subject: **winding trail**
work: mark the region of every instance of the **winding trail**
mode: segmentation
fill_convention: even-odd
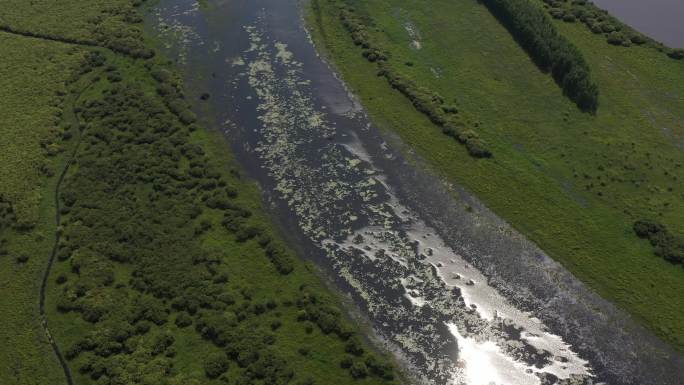
[[[40,287],[39,312],[41,324],[49,344],[50,344],[59,363],[63,370],[67,385],[74,385],[73,377],[67,362],[58,345],[55,341],[50,331],[45,310],[45,302],[46,290],[52,266],[57,253],[59,242],[61,238],[61,233],[60,228],[61,224],[60,189],[63,181],[77,154],[81,141],[83,132],[80,127],[80,123],[78,115],[75,111],[75,104],[83,93],[95,83],[91,79],[83,89],[75,95],[71,103],[71,111],[75,125],[79,135],[76,143],[60,175],[55,188],[54,194],[55,210],[55,223],[56,227],[54,244],[44,272]],[[51,42],[55,42],[86,47],[105,49],[117,54],[122,54],[124,53],[114,51],[107,47],[101,45],[94,41],[54,36],[28,31],[21,31],[5,25],[0,25],[0,31],[9,34]],[[99,74],[101,70],[94,73]]]
[[[76,103],[84,92],[96,82],[89,79],[88,84],[77,94],[76,94],[71,102],[71,112],[73,115],[73,123],[78,131],[78,136],[77,141],[60,175],[56,185],[54,193],[55,209],[55,223],[56,227],[54,244],[46,267],[43,276],[40,289],[40,295],[39,310],[41,323],[48,341],[52,348],[63,370],[68,385],[73,385],[73,378],[69,367],[59,347],[55,341],[49,329],[45,308],[45,302],[46,290],[52,266],[57,253],[59,242],[61,238],[61,233],[60,229],[61,223],[60,189],[66,175],[78,152],[82,140],[83,132],[80,126],[78,115],[75,111]],[[98,74],[102,71],[98,71],[93,74]],[[95,76],[91,74],[91,78]]]

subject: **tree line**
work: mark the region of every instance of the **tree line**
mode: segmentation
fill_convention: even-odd
[[[589,67],[579,49],[559,33],[544,10],[529,0],[481,0],[489,9],[511,33],[518,42],[529,54],[538,66],[544,71],[549,71],[568,97],[575,102],[581,110],[594,113],[597,109],[599,104],[599,93],[598,86],[591,79]]]

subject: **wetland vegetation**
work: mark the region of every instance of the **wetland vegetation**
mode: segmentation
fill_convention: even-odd
[[[297,42],[317,57],[303,30],[288,36],[281,24],[269,26],[277,1],[255,11],[256,19],[232,20],[247,36],[244,48],[222,46],[226,41],[194,40],[198,47],[208,47],[235,78],[215,80],[226,74],[208,71],[197,77],[217,84],[189,92],[180,73],[182,60],[172,61],[153,44],[174,44],[146,34],[144,12],[169,0],[0,0],[0,285],[0,339],[7,347],[0,355],[0,384],[227,384],[231,385],[396,384],[420,377],[442,384],[477,378],[477,358],[501,359],[486,376],[544,383],[591,383],[596,378],[673,379],[681,356],[649,357],[630,371],[621,369],[661,348],[660,341],[633,324],[601,336],[585,331],[587,321],[621,314],[586,289],[586,297],[570,274],[558,266],[473,199],[447,201],[419,210],[403,201],[397,182],[427,188],[413,166],[425,165],[442,179],[464,187],[606,299],[625,310],[677,350],[684,351],[684,296],[684,250],[684,98],[684,51],[665,47],[585,1],[537,0],[435,0],[428,2],[389,0],[310,0],[305,16],[318,49],[328,57],[380,129],[397,133],[415,164],[403,163],[415,179],[382,172],[381,167],[403,157],[378,135],[380,153],[367,138],[374,134],[361,111],[331,112],[314,86],[330,80],[309,70],[320,70]],[[313,263],[300,259],[272,218],[263,201],[261,187],[249,178],[220,132],[199,115],[216,113],[208,105],[230,99],[229,86],[244,99],[232,106],[260,128],[259,134],[240,132],[240,145],[276,184],[272,192],[289,206],[296,233],[324,254],[331,271],[373,323],[373,329],[413,373],[407,379],[349,315]],[[543,261],[553,275],[556,307],[570,302],[568,321],[546,316],[554,307],[539,309],[542,320],[522,308],[544,297],[493,281],[470,258],[491,249],[490,261],[500,262],[502,245],[510,245],[520,264]],[[455,249],[423,213],[437,207],[447,213],[463,213],[463,248]],[[209,14],[224,2],[193,1],[167,9],[178,21],[201,8]],[[190,41],[218,26],[200,26],[193,37],[164,24],[173,39]],[[497,223],[502,242],[489,247],[490,223]],[[638,354],[617,342],[645,342]]]
[[[4,327],[0,335],[8,348],[1,354],[0,382],[14,384],[57,383],[78,384],[369,384],[396,383],[397,375],[391,362],[369,345],[338,305],[338,301],[321,282],[314,267],[293,254],[263,210],[258,186],[246,178],[229,153],[221,136],[198,125],[183,92],[183,84],[173,68],[150,47],[142,33],[141,0],[87,2],[72,0],[58,2],[1,0],[0,4],[1,96],[2,157],[0,195],[0,258],[3,292],[0,304]]]

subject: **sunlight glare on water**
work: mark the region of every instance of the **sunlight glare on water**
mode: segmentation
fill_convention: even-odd
[[[474,339],[462,336],[454,324],[448,324],[449,329],[456,339],[459,347],[459,359],[463,368],[463,379],[467,385],[502,385],[506,384],[525,385],[537,385],[541,382],[534,374],[534,367],[529,367],[519,362],[514,361],[503,353],[499,347],[492,341],[479,342]]]

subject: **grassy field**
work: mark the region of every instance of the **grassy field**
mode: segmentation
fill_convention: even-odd
[[[54,264],[48,276],[45,307],[50,332],[65,357],[75,384],[245,384],[249,383],[344,384],[396,384],[396,375],[388,360],[371,348],[339,308],[336,297],[324,287],[313,267],[298,259],[288,248],[262,209],[260,192],[255,184],[243,177],[222,136],[199,128],[182,95],[182,84],[161,58],[147,58],[135,1],[86,2],[79,0],[4,1],[0,1],[0,26],[11,27],[0,33],[0,113],[2,172],[0,208],[0,284],[4,290],[0,303],[1,339],[6,347],[0,355],[0,384],[66,384],[65,375],[41,327],[39,313],[40,284],[57,235]],[[61,43],[57,40],[89,42],[87,46]],[[117,25],[122,32],[110,37],[111,25]],[[62,170],[67,170],[62,183],[57,183]],[[91,47],[90,41],[107,48]]]
[[[607,44],[603,35],[593,35],[584,25],[555,22],[561,33],[581,49],[599,86],[600,98],[597,115],[582,113],[567,99],[549,76],[542,73],[484,6],[473,0],[438,0],[431,2],[387,0],[337,2],[329,0],[313,0],[308,17],[317,43],[323,48],[380,127],[398,132],[439,174],[468,188],[491,208],[606,298],[621,306],[678,349],[684,351],[684,298],[675,294],[684,291],[684,269],[654,256],[652,246],[636,237],[631,227],[638,218],[654,218],[679,236],[684,236],[684,153],[684,64],[648,47],[620,47]],[[469,120],[478,122],[477,133],[488,143],[492,159],[473,159],[461,145],[450,139],[378,75],[376,65],[365,59],[340,22],[338,4],[352,4],[360,15],[368,20],[370,39],[389,52],[388,66],[406,75],[419,86],[435,91]]]
[[[0,8],[2,12],[0,16],[0,27],[8,27],[20,31],[29,31],[37,34],[91,41],[96,41],[94,32],[97,26],[102,24],[103,19],[110,17],[115,10],[122,7],[127,7],[132,1],[119,1],[97,0],[89,1],[86,7],[83,2],[75,1],[32,1],[0,0]]]
[[[2,215],[0,226],[0,239],[6,242],[0,245],[0,286],[3,294],[0,298],[0,310],[3,326],[0,330],[0,339],[7,348],[3,350],[0,368],[0,382],[14,384],[57,383],[62,381],[62,375],[41,327],[38,315],[38,294],[46,259],[54,242],[54,206],[53,191],[57,173],[64,159],[56,132],[60,102],[56,96],[66,90],[64,83],[84,52],[67,45],[0,33],[0,134],[0,200],[11,208],[11,215]],[[17,262],[22,256],[28,258],[24,263]]]

